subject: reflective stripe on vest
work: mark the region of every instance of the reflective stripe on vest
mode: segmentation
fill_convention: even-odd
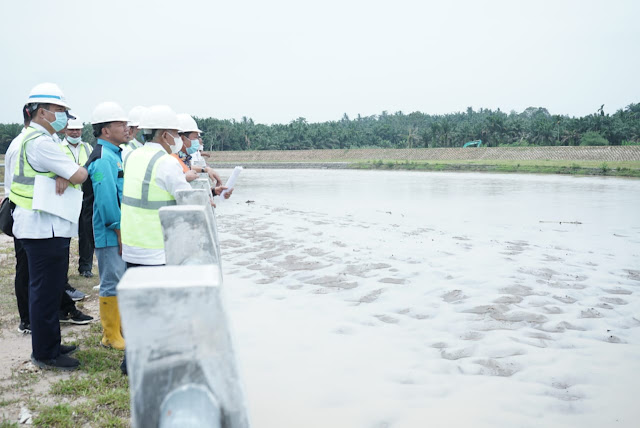
[[[171,157],[163,150],[159,151],[145,146],[127,154],[124,167],[124,181],[123,196],[121,208],[121,240],[124,245],[140,248],[151,249],[164,249],[164,243],[163,232],[158,211],[163,206],[175,205],[175,199],[170,193],[156,184],[156,175],[159,165]]]
[[[155,165],[161,157],[165,155],[166,153],[158,151],[152,158],[148,164],[142,184],[141,198],[130,197],[125,195],[123,197],[122,204],[136,208],[140,208],[153,210],[157,210],[162,207],[166,206],[175,205],[177,201],[173,200],[149,201],[149,190],[152,173]],[[134,152],[130,152],[125,159],[129,159],[129,155]]]
[[[138,141],[134,139],[122,145],[123,148],[126,148],[125,147],[133,151],[143,146],[141,143],[137,142]]]
[[[33,198],[34,190],[35,177],[39,175],[52,178],[57,175],[52,172],[41,172],[34,170],[28,161],[26,150],[27,143],[42,135],[46,135],[44,132],[31,128],[26,128],[31,130],[24,133],[19,154],[19,159],[14,170],[11,186],[9,198],[14,204],[23,208],[31,210]]]
[[[33,185],[35,182],[35,176],[26,176],[24,172],[24,168],[26,156],[26,143],[33,139],[37,138],[40,135],[44,135],[44,133],[37,130],[31,132],[26,134],[21,144],[21,148],[19,156],[19,162],[16,166],[16,170],[13,177],[12,182],[17,183],[29,185]],[[30,166],[27,161],[29,168],[35,172]]]

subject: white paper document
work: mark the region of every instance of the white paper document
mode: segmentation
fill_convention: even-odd
[[[230,176],[224,186],[228,188],[226,189],[232,189],[235,185],[237,179],[244,167],[240,166],[236,166],[232,172],[231,176]],[[225,200],[224,196],[228,191],[224,189],[220,195],[220,201],[224,201]]]
[[[79,216],[81,211],[83,194],[82,192],[70,186],[65,191],[62,195],[56,195],[56,182],[54,179],[42,176],[35,176],[34,192],[32,208],[35,210],[40,210],[60,217],[74,223],[78,223]]]

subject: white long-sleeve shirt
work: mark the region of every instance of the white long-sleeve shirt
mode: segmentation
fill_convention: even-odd
[[[55,215],[41,211],[27,209],[17,206],[13,213],[14,221],[12,232],[17,239],[45,239],[55,237],[76,237],[78,233],[78,225]],[[50,133],[43,127],[35,123],[30,123],[32,127],[44,133],[28,143],[26,149],[27,160],[35,171],[51,172],[68,180],[81,167],[66,156],[60,148],[59,144],[54,141]],[[13,177],[13,172],[20,153],[20,144],[18,144],[18,151],[13,160],[13,170],[11,170],[11,180]]]

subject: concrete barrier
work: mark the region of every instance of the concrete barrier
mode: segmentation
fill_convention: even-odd
[[[127,270],[118,287],[119,305],[127,343],[127,360],[131,397],[132,427],[201,427],[216,426],[232,428],[243,428],[249,426],[242,389],[238,373],[221,290],[220,274],[216,265],[180,266],[142,267]]]
[[[118,296],[123,328],[127,341],[126,351],[131,397],[132,427],[211,427],[244,428],[249,426],[244,397],[238,373],[222,292],[221,258],[214,212],[210,204],[210,189],[207,180],[198,179],[195,187],[205,188],[176,192],[177,205],[160,208],[159,213],[165,241],[166,266],[129,268],[118,285]]]

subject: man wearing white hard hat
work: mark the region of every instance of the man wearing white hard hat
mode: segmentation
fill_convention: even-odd
[[[92,201],[88,202],[86,197],[83,197],[83,203],[78,225],[79,237],[79,272],[82,277],[93,277],[92,268],[93,264],[94,246],[92,224],[92,216],[93,212]],[[65,137],[61,144],[65,154],[79,165],[85,165],[93,149],[90,145],[82,140],[83,123],[78,118],[69,120],[65,133]],[[76,295],[76,299],[80,297],[77,293],[81,293],[76,290],[72,290],[71,293],[67,289],[72,298]]]
[[[116,287],[125,270],[125,264],[122,259],[121,232],[121,207],[123,184],[123,167],[121,145],[129,141],[129,130],[127,114],[116,102],[102,102],[94,110],[92,116],[93,133],[97,139],[97,143],[86,164],[89,173],[93,195],[93,225],[96,257],[97,255],[100,280],[100,316],[103,329],[102,345],[121,350],[125,348],[125,342],[121,334],[120,318]]]
[[[67,127],[69,105],[59,87],[51,83],[41,83],[32,89],[23,112],[26,121],[30,120],[30,125],[22,135],[22,141],[13,176],[9,198],[15,204],[13,234],[21,243],[27,255],[29,275],[29,302],[32,339],[32,362],[39,367],[74,371],[79,365],[79,361],[69,356],[77,347],[61,345],[61,340],[58,311],[67,275],[65,270],[71,237],[77,236],[77,223],[45,211],[48,201],[43,199],[43,209],[37,210],[32,209],[36,177],[41,176],[55,179],[56,194],[61,195],[70,184],[76,185],[86,181],[88,171],[68,158],[51,136]]]
[[[211,180],[218,185],[222,184],[220,177],[212,168],[207,166],[199,151],[200,145],[200,135],[202,132],[198,127],[194,119],[189,114],[178,114],[180,129],[180,134],[183,144],[182,152],[186,155],[182,159],[190,169],[199,173],[207,173]]]
[[[129,120],[128,122],[130,138],[130,141],[120,146],[123,150],[122,154],[123,160],[127,153],[133,150],[140,148],[143,144],[135,138],[139,130],[139,125],[142,114],[146,111],[146,107],[140,106],[136,106],[131,109],[128,115]]]
[[[164,239],[158,212],[161,207],[176,204],[174,196],[178,190],[191,190],[178,160],[169,155],[179,151],[183,145],[179,132],[180,126],[178,117],[170,107],[160,105],[150,107],[142,118],[140,126],[148,137],[143,147],[128,154],[125,160],[125,175],[122,205],[122,236],[123,258],[127,263],[127,268],[145,265],[165,265]],[[226,188],[217,187],[214,192],[218,195]],[[190,170],[187,174],[194,173]]]

